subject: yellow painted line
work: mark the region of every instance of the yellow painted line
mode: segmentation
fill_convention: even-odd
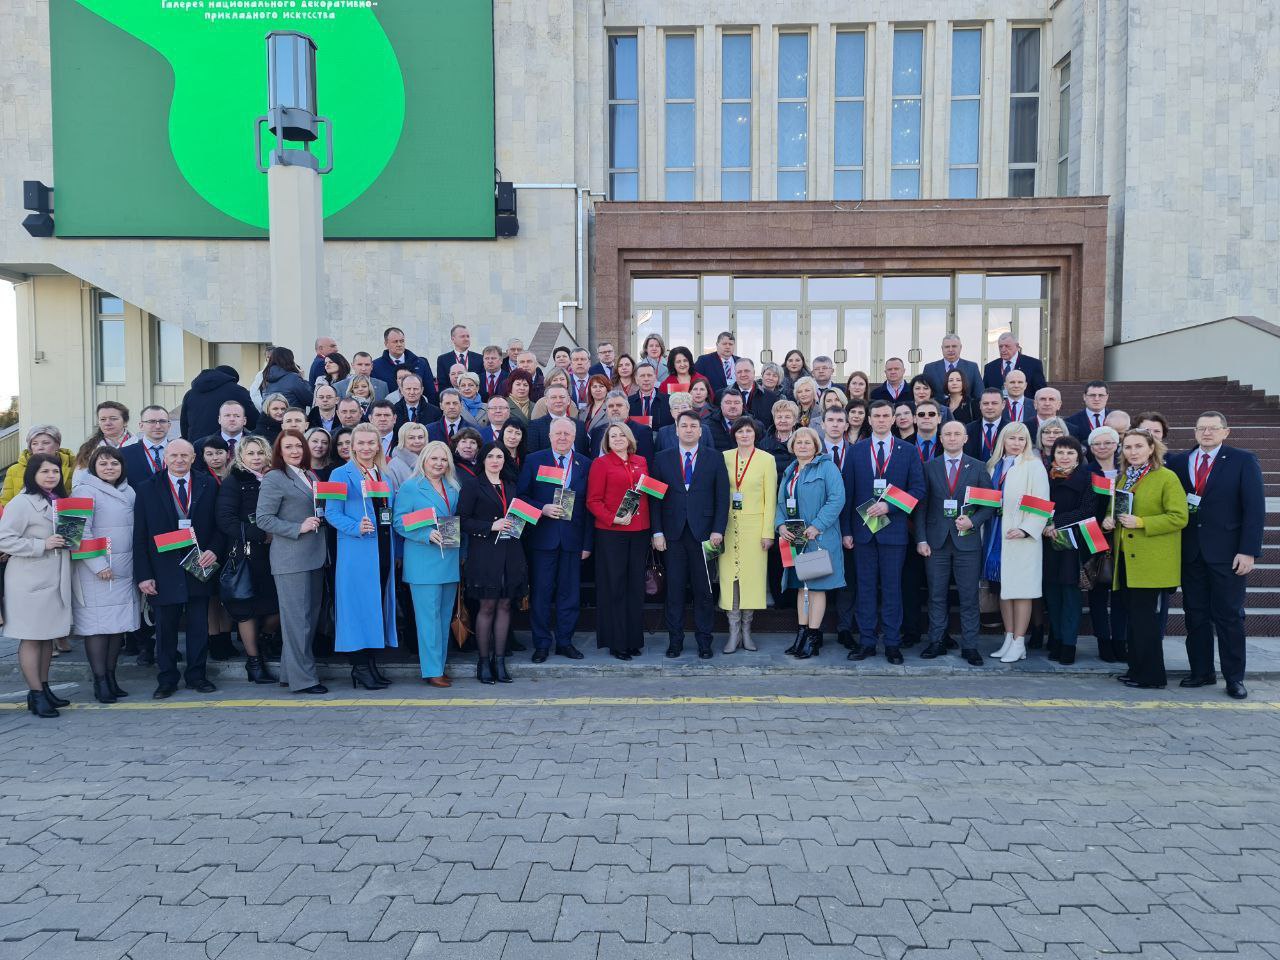
[[[1133,700],[1058,698],[888,696],[830,696],[726,695],[722,696],[597,696],[526,698],[466,697],[416,698],[380,698],[368,697],[309,699],[198,699],[121,701],[113,705],[77,701],[65,710],[164,710],[291,709],[308,710],[342,708],[501,708],[505,709],[546,708],[698,706],[787,706],[960,708],[1075,709],[1140,711],[1145,710],[1280,711],[1280,700],[1225,700],[1183,701],[1168,699]],[[26,710],[25,701],[0,703],[0,710]]]

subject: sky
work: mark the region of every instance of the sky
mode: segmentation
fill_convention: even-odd
[[[0,279],[0,407],[7,407],[9,399],[18,392],[16,321],[14,289],[9,282]]]

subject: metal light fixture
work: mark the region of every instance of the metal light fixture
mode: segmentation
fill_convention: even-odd
[[[259,169],[264,172],[268,169],[262,162],[262,128],[265,124],[277,140],[270,159],[270,165],[304,166],[324,174],[333,168],[332,124],[329,118],[318,115],[316,75],[316,45],[310,37],[294,31],[275,31],[267,34],[268,114],[258,118],[255,127],[255,150]],[[319,158],[310,152],[309,145],[318,140],[320,123],[328,128],[327,159],[322,167]],[[302,144],[301,148],[286,148],[286,143]]]
[[[53,189],[38,181],[23,181],[24,210],[33,211],[22,220],[22,225],[31,237],[44,238],[52,237],[54,233],[53,207],[52,200]]]

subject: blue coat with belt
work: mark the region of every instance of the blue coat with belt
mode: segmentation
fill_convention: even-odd
[[[586,498],[591,459],[571,450],[572,464],[569,474],[569,489],[576,494],[572,519],[568,521],[543,517],[538,524],[526,528],[525,539],[533,550],[579,552],[592,551],[594,523],[586,506]],[[558,485],[535,480],[540,467],[557,467],[556,456],[550,448],[527,455],[521,469],[517,484],[518,496],[541,509],[551,503]]]
[[[359,529],[361,519],[367,516],[375,520],[379,501],[363,499],[361,492],[362,473],[353,461],[334,469],[329,481],[344,483],[347,489],[346,500],[325,500],[325,519],[336,531],[335,599],[336,617],[335,648],[336,652],[350,652],[370,648],[397,647],[395,587],[394,573],[388,578],[385,590],[381,589],[377,533],[361,535]],[[391,543],[393,569],[399,547],[393,531]],[[394,510],[394,488],[386,506]],[[384,469],[381,478],[391,484]]]
[[[908,514],[889,504],[890,525],[873,536],[870,530],[857,513],[858,506],[877,496],[874,489],[876,474],[873,464],[873,451],[877,442],[874,436],[854,445],[848,454],[853,462],[852,472],[846,483],[845,530],[851,533],[857,545],[876,542],[886,545],[907,545],[909,541]],[[885,451],[889,459],[883,479],[918,499],[923,499],[926,492],[923,469],[919,454],[915,446],[895,437],[889,437]]]
[[[828,577],[807,581],[807,585],[813,590],[829,590],[845,586],[844,561],[841,540],[841,518],[845,505],[845,484],[838,469],[827,454],[823,453],[810,462],[801,472],[795,488],[795,498],[797,502],[797,517],[821,531],[815,543],[830,554],[833,571]],[[786,507],[790,483],[799,463],[793,462],[785,471],[780,485],[774,523],[775,529],[789,519]]]
[[[394,513],[394,529],[404,540],[402,579],[406,584],[446,584],[459,582],[460,548],[443,548],[430,542],[430,536],[436,527],[429,526],[410,531],[404,528],[404,518],[407,514],[426,508],[435,508],[438,517],[455,516],[461,489],[446,487],[448,501],[441,497],[429,479],[414,475],[395,492]]]
[[[721,453],[699,446],[695,457],[692,481],[687,491],[684,484],[684,468],[679,446],[656,453],[650,469],[653,477],[668,485],[666,496],[651,507],[651,530],[654,535],[661,534],[671,541],[678,540],[687,528],[699,543],[705,542],[713,532],[723,535],[727,527],[730,496],[728,474]]]

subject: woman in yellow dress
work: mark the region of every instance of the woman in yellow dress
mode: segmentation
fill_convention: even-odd
[[[734,653],[740,645],[750,652],[757,649],[751,634],[753,611],[766,608],[768,551],[773,546],[778,484],[776,460],[768,451],[759,450],[760,424],[748,415],[735,421],[732,428],[736,446],[723,454],[730,481],[731,506],[724,542],[725,552],[719,557],[720,607],[726,611],[729,624],[729,638],[723,650],[725,654]]]

